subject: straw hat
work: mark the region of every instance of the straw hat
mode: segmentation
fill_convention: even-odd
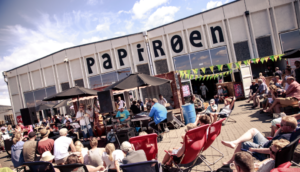
[[[50,131],[44,128],[40,130],[40,133],[42,138],[47,137],[48,137],[48,136],[50,133]]]
[[[49,152],[51,151],[47,151],[42,154],[42,158],[39,160],[44,161],[49,161],[53,160],[55,156],[54,156]]]

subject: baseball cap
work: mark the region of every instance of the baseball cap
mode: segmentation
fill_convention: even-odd
[[[28,136],[30,137],[28,138],[32,138],[36,136],[36,133],[34,132],[30,132]]]
[[[132,147],[131,145],[128,141],[124,141],[121,145],[121,150],[126,152],[130,150],[129,149],[133,148]]]

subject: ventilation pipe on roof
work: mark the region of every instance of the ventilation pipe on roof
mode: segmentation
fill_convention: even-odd
[[[150,68],[150,75],[154,76],[155,75],[153,65],[152,57],[150,52],[149,41],[147,31],[145,31],[144,30],[143,35],[145,39],[147,50],[148,57]]]

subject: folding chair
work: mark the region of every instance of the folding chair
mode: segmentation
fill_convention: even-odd
[[[291,144],[289,144],[283,148],[277,151],[279,152],[276,153],[275,164],[275,168],[276,168],[280,165],[287,162],[290,162],[300,167],[297,163],[295,163],[292,161],[295,148],[297,147],[300,137],[299,135],[298,137],[291,142],[289,143]]]
[[[200,157],[205,163],[207,166],[206,162],[207,163],[211,165],[213,165],[214,164],[220,160],[224,157],[223,153],[219,151],[219,150],[212,146],[212,144],[217,137],[220,133],[221,131],[222,123],[225,119],[226,118],[222,119],[218,121],[217,121],[210,125],[208,135],[206,140],[206,144],[204,146],[202,151],[201,151],[201,155]],[[208,148],[211,147],[222,155],[221,156],[218,160],[214,161],[216,162],[211,163],[204,159],[204,155],[203,157],[202,153]]]
[[[55,172],[54,168],[52,164],[53,163],[48,162],[40,161],[36,162],[26,162],[22,165],[28,166],[30,170],[30,172]]]
[[[135,150],[144,150],[145,153],[148,161],[152,160],[153,159],[157,159],[158,148],[157,143],[157,135],[155,132],[154,134],[150,134],[142,136],[131,137],[129,140],[130,143],[134,145]]]
[[[180,168],[180,165],[191,165],[187,168],[191,168],[195,164],[198,159],[198,158],[200,155],[201,151],[206,143],[207,130],[209,126],[208,124],[193,129],[188,131],[185,136],[184,140],[185,144],[185,149],[179,164],[175,164],[174,160],[173,162],[180,171],[181,172],[183,172],[183,169]],[[213,170],[208,166],[210,168],[211,172]],[[164,151],[167,153],[168,153],[168,151]],[[171,154],[169,154],[172,156],[175,156]],[[192,165],[189,164],[192,163]]]
[[[87,172],[88,172],[87,167],[83,164],[70,164],[66,165],[62,165],[56,166],[54,167],[60,170],[60,172],[71,172],[77,168],[82,167],[83,167],[84,171]]]
[[[135,163],[130,164],[120,165],[120,169],[121,168],[123,172],[159,172],[159,166],[158,161],[147,161],[143,162]]]
[[[300,168],[275,168],[270,171],[271,172],[300,172]]]
[[[230,116],[234,109],[234,104],[230,112],[227,117],[221,117],[219,114],[219,119],[218,120],[221,118],[226,118],[226,120],[224,124],[225,125],[228,120],[231,119],[231,121],[236,123],[237,121],[230,117]],[[221,108],[219,112],[221,112],[223,108]]]
[[[11,157],[11,153],[8,152],[11,151],[11,147],[13,144],[13,143],[12,139],[7,139],[5,140],[4,141],[4,147],[9,157]]]

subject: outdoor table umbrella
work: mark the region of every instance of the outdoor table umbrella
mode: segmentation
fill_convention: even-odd
[[[73,98],[77,98],[77,104],[79,107],[79,97],[81,97],[97,95],[97,93],[98,91],[90,89],[89,89],[82,87],[76,86],[69,89],[56,94],[52,96],[48,97],[42,100],[44,101],[48,101],[63,100]]]
[[[282,58],[296,58],[300,57],[300,50],[298,49],[294,49],[296,50],[293,50],[289,52],[282,56]]]
[[[53,108],[57,108],[65,106],[67,106],[67,104],[69,100],[64,100],[60,102],[53,106]]]
[[[53,105],[49,104],[41,104],[37,106],[37,111],[41,111],[46,109],[50,109],[53,108]]]
[[[127,77],[105,88],[104,91],[112,89],[113,90],[125,90],[135,88],[137,88],[139,97],[140,97],[139,88],[140,87],[152,86],[156,86],[171,82],[171,80],[164,79],[152,76],[145,74],[138,73],[135,73],[131,74]]]

